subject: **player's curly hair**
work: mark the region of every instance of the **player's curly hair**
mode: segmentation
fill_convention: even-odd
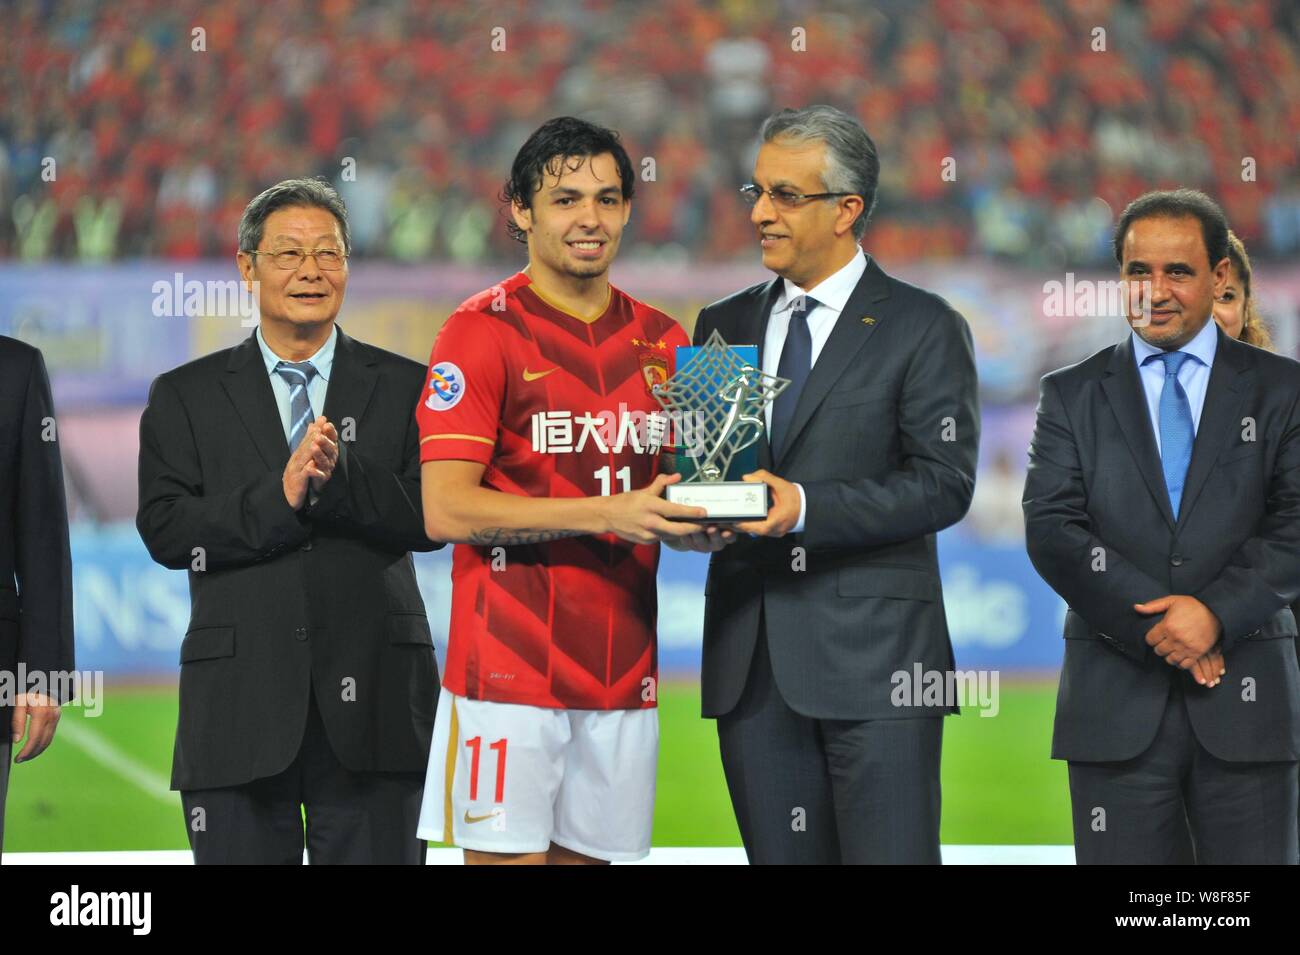
[[[522,146],[513,161],[510,176],[502,190],[500,199],[505,205],[507,229],[512,238],[522,243],[527,243],[527,236],[515,223],[510,213],[511,204],[530,209],[532,198],[541,187],[543,175],[557,176],[565,163],[575,159],[581,160],[607,153],[613,156],[621,181],[623,201],[631,200],[634,192],[634,178],[631,161],[616,131],[578,118],[563,116],[549,120],[537,129]]]
[[[1239,340],[1268,351],[1274,350],[1270,332],[1257,310],[1251,288],[1251,280],[1252,272],[1249,258],[1243,243],[1235,233],[1229,230],[1228,235],[1228,258],[1242,286],[1243,306],[1243,322]]]

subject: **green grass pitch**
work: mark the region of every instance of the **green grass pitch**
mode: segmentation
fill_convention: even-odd
[[[66,707],[53,747],[37,760],[12,767],[6,819],[5,852],[187,849],[178,795],[166,792],[177,707],[175,687],[112,687],[105,689],[102,715],[89,719],[80,708]],[[948,844],[1070,844],[1071,834],[1065,765],[1048,758],[1055,689],[1053,683],[1002,681],[998,716],[984,719],[973,709],[946,720],[943,753],[943,843]],[[699,719],[699,687],[689,682],[665,682],[660,696],[661,736],[654,842],[657,846],[735,846],[739,839],[722,774],[713,722]]]

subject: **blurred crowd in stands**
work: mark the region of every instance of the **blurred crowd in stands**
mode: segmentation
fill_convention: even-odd
[[[737,188],[747,180],[761,118],[779,106],[831,102],[861,117],[883,160],[879,205],[865,245],[885,261],[977,255],[1041,266],[1107,265],[1110,225],[1124,203],[1146,189],[1179,185],[1202,187],[1220,201],[1257,262],[1300,253],[1300,5],[1291,0],[883,0],[876,2],[633,2],[387,3],[352,0],[196,2],[192,0],[20,0],[5,4],[0,57],[0,258],[34,261],[228,256],[244,204],[264,186],[291,175],[323,175],[340,186],[351,212],[355,255],[406,261],[480,262],[514,256],[497,197],[516,149],[541,120],[568,112],[619,128],[641,175],[625,252],[665,261],[752,259],[752,233]]]

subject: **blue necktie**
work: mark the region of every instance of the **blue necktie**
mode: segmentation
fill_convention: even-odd
[[[317,373],[316,367],[309,361],[294,363],[280,361],[274,369],[290,387],[290,424],[289,447],[291,454],[300,446],[310,424],[315,418],[307,391],[308,384]]]
[[[1177,518],[1194,441],[1194,425],[1188,398],[1177,376],[1179,371],[1189,354],[1175,351],[1158,355],[1165,365],[1165,378],[1159,401],[1159,425],[1163,471],[1173,514]]]
[[[791,315],[786,339],[780,357],[777,372],[778,377],[789,379],[790,383],[773,402],[769,442],[775,458],[779,446],[789,437],[786,433],[793,419],[798,400],[810,373],[812,364],[812,343],[807,317],[820,303],[812,297],[805,295],[795,299],[791,306]]]

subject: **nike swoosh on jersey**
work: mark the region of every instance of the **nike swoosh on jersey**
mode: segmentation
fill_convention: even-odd
[[[493,818],[497,815],[497,812],[489,812],[488,814],[480,816],[472,816],[467,808],[464,815],[464,821],[468,824],[472,824]]]
[[[525,381],[534,381],[543,377],[559,369],[557,367],[556,367],[539,372],[530,372],[525,368],[523,372],[523,377]]]

